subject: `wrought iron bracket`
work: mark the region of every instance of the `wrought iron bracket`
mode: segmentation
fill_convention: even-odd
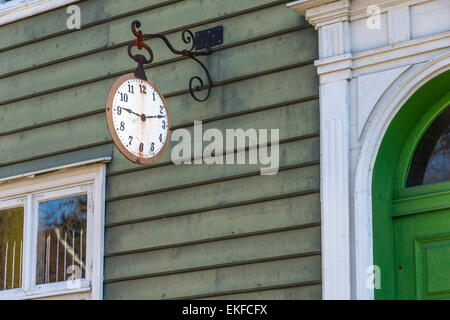
[[[208,84],[205,84],[201,77],[197,76],[193,76],[189,81],[189,90],[192,97],[197,101],[201,102],[205,101],[209,98],[213,84],[211,77],[208,70],[202,62],[195,57],[202,56],[206,56],[212,54],[211,46],[223,43],[223,27],[221,26],[197,32],[195,36],[190,30],[186,30],[182,31],[182,41],[187,44],[193,43],[189,49],[177,50],[173,47],[165,35],[161,34],[143,34],[142,31],[138,30],[141,26],[141,22],[136,20],[131,23],[131,30],[136,39],[130,42],[128,46],[128,54],[138,65],[134,75],[139,79],[147,80],[144,68],[144,64],[149,64],[153,62],[154,56],[152,50],[144,41],[157,38],[162,39],[172,53],[190,58],[198,63],[202,68],[206,74]],[[132,54],[131,49],[136,46],[140,50],[144,49],[150,54],[148,58],[141,54]],[[195,93],[207,88],[207,95],[203,98],[199,98]],[[196,51],[204,48],[206,51]],[[198,84],[194,84],[195,80]]]

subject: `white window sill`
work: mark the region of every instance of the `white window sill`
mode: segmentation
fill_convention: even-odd
[[[68,282],[61,282],[37,286],[36,288],[29,290],[25,291],[22,289],[14,289],[3,291],[0,295],[0,300],[23,300],[41,298],[49,297],[60,296],[71,294],[84,293],[91,291],[91,284],[89,280],[83,279],[81,280],[76,280],[75,285]]]
[[[78,0],[25,0],[18,3],[14,1],[10,3],[6,2],[6,3],[0,6],[0,26],[26,18],[35,15],[57,8],[63,6],[80,1]]]

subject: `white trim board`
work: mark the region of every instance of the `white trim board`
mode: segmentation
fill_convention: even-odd
[[[59,188],[81,183],[95,179],[98,174],[95,170],[91,169],[104,165],[102,161],[91,162],[91,165],[79,167],[79,163],[74,163],[73,165],[65,167],[62,171],[55,168],[48,169],[45,175],[35,176],[32,175],[24,179],[18,179],[9,183],[0,184],[0,200],[12,197],[18,197],[27,193],[36,192],[36,190],[47,190],[55,187]]]
[[[347,69],[351,71],[351,78],[355,78],[359,76],[405,66],[429,61],[435,57],[440,55],[450,49],[450,31],[448,31],[399,43],[394,46],[390,45],[360,52],[343,54],[323,59],[316,60],[315,63],[319,75],[333,74],[337,71]],[[328,80],[322,77],[320,81]]]
[[[97,158],[90,160],[83,161],[69,164],[55,167],[48,168],[36,171],[30,172],[25,173],[13,176],[2,178],[0,180],[0,185],[19,179],[24,178],[33,178],[34,176],[55,171],[72,168],[84,166],[92,164],[101,162],[106,163],[110,162],[112,158],[110,157],[103,157],[101,158]]]
[[[7,8],[3,10],[0,9],[0,26],[20,20],[24,19],[28,17],[42,13],[79,1],[80,0],[22,0],[21,3]]]
[[[369,15],[367,9],[369,5],[374,5],[378,6],[380,10],[380,14],[387,13],[389,8],[404,5],[412,6],[433,1],[434,0],[370,0],[370,2],[366,0],[362,0],[360,1],[352,1],[352,5],[349,12],[349,18],[351,22],[367,18]],[[333,3],[339,2],[341,0],[299,0],[287,3],[286,6],[298,12],[303,15],[305,15],[307,10],[310,9],[326,5]]]

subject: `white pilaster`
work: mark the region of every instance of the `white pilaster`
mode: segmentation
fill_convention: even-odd
[[[322,276],[323,280],[322,295],[324,299],[351,299],[350,284],[349,217],[349,140],[348,136],[349,124],[348,108],[349,104],[349,87],[347,78],[320,85],[320,95],[321,141],[321,171],[322,255]]]
[[[305,15],[306,19],[319,31],[319,54],[320,60],[316,61],[320,82],[321,156],[321,193],[322,257],[322,298],[327,299],[351,299],[350,249],[349,170],[349,81],[352,77],[351,67],[349,13],[350,7],[350,0],[330,1],[307,1],[303,0],[287,5]]]

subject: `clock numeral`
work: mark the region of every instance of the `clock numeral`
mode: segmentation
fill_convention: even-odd
[[[129,136],[129,145],[133,144],[132,143],[133,137],[131,136]]]
[[[142,152],[143,152],[144,148],[144,144],[142,142],[139,146],[139,151]]]
[[[144,85],[140,85],[140,92],[144,94],[146,94],[146,86]]]
[[[125,130],[125,126],[124,122],[121,122],[120,125],[120,130],[123,131]]]
[[[155,148],[153,147],[155,146],[153,141],[151,144],[151,146],[150,150],[153,152]]]
[[[159,141],[162,142],[162,134],[160,134],[159,137]]]
[[[128,85],[128,92],[134,94],[134,86],[129,84]]]
[[[124,93],[120,93],[121,97],[121,101],[126,102],[128,102],[128,96],[125,92],[125,95]]]
[[[163,114],[164,106],[161,105],[160,108],[160,114]]]
[[[122,111],[122,109],[119,105],[117,108],[117,114],[120,115],[121,115]]]
[[[155,92],[151,93],[153,94],[153,101],[157,100],[155,98]]]
[[[164,119],[162,122],[162,128],[165,129],[166,127],[166,123]]]

